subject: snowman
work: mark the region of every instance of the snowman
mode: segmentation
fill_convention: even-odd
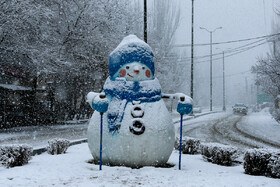
[[[103,117],[103,121],[102,160],[103,164],[133,167],[152,166],[164,165],[168,160],[173,150],[175,138],[175,134],[171,116],[166,107],[162,97],[175,98],[179,99],[177,111],[183,114],[189,114],[192,110],[192,102],[191,98],[183,94],[163,94],[158,79],[154,77],[154,56],[151,47],[134,35],[128,35],[122,41],[110,55],[109,62],[109,76],[104,85],[104,89],[102,93],[89,92],[87,96],[87,100],[93,109],[95,110],[90,121],[88,129],[88,146],[95,161],[100,160],[100,113]]]

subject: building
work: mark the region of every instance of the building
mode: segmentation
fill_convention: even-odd
[[[0,53],[0,120],[0,128],[7,128],[15,126],[24,126],[33,125],[39,122],[46,121],[47,123],[48,114],[49,112],[47,107],[40,103],[38,98],[43,97],[47,94],[47,89],[37,88],[37,74],[36,69],[33,64],[31,59],[26,55],[22,55],[9,51],[10,52],[5,51],[5,53]]]

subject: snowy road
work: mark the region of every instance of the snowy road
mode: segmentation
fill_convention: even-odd
[[[33,148],[44,147],[48,144],[48,140],[55,138],[63,138],[71,140],[83,139],[87,137],[87,131],[88,123],[86,122],[87,123],[68,125],[64,125],[42,126],[22,127],[18,127],[7,129],[1,129],[0,132],[0,145],[7,144],[28,144],[33,146]]]
[[[259,147],[274,148],[280,148],[280,124],[271,118],[268,109],[265,109],[257,113],[249,113],[247,116],[235,115],[230,111],[211,114],[206,115],[192,119],[188,116],[184,116],[187,120],[183,121],[183,135],[200,139],[203,142],[215,142],[232,145],[242,149]],[[68,125],[42,126],[32,127],[25,127],[6,129],[0,129],[0,145],[7,144],[28,144],[33,146],[34,148],[43,147],[47,145],[48,140],[55,138],[65,138],[71,140],[75,140],[87,138],[87,131],[88,123]],[[179,115],[173,115],[173,121],[176,121],[175,125],[176,129],[179,129],[179,123],[178,121]],[[177,136],[179,134],[177,130]]]
[[[260,112],[256,113],[250,113],[246,116],[232,114],[232,112],[221,113],[217,114],[212,114],[198,118],[198,119],[189,120],[184,122],[183,131],[183,135],[199,139],[203,142],[214,142],[231,145],[235,146],[241,149],[254,148],[280,148],[280,140],[279,136],[280,130],[280,125],[275,121],[271,117],[267,108]]]

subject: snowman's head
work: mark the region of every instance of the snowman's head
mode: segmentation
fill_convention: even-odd
[[[153,76],[149,67],[144,64],[138,62],[134,62],[132,63],[124,64],[120,70],[113,76],[116,77],[123,77],[128,81],[140,81],[149,80],[153,79]]]
[[[125,37],[122,41],[117,47],[110,55],[109,64],[109,68],[110,78],[113,80],[118,77],[122,77],[129,81],[138,81],[149,80],[154,79],[154,61],[153,56],[154,58],[153,52],[150,46],[146,43],[138,38],[134,35],[130,35]]]

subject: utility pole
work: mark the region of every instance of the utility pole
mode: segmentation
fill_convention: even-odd
[[[212,33],[213,33],[211,30],[210,35],[210,111],[212,111]]]
[[[209,31],[209,30],[203,27],[201,27],[199,28],[205,30],[210,33],[210,111],[212,111],[212,33],[216,31],[218,29],[222,29],[222,27],[219,27],[213,30],[214,31]]]
[[[144,40],[147,44],[147,0],[144,0]]]
[[[222,66],[223,68],[223,111],[226,111],[225,100],[225,63],[224,50],[222,50],[222,54],[223,62]],[[219,49],[221,48],[217,48],[215,49]]]
[[[253,99],[253,84],[251,84],[251,92],[250,96],[251,100],[250,98],[250,104],[254,104]]]
[[[248,81],[246,76],[245,78],[245,82],[246,94],[245,92],[246,96],[245,99],[246,99],[245,103],[248,104]]]
[[[194,80],[194,66],[193,62],[194,54],[194,0],[192,0],[192,21],[191,36],[191,86],[190,95],[192,99],[194,96],[194,92],[193,94],[194,89],[193,82],[194,82],[193,78]]]
[[[273,50],[274,58],[276,55],[276,42],[277,41],[273,40]]]
[[[224,56],[224,50],[223,53],[223,111],[226,111],[225,102],[225,71]]]

